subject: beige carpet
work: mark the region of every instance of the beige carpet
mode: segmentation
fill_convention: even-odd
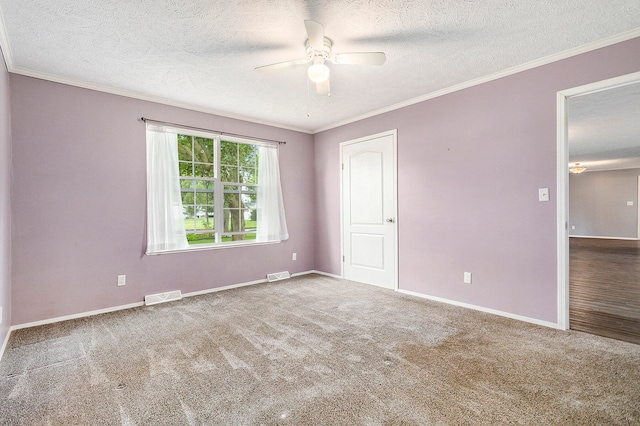
[[[5,425],[323,425],[429,425],[494,424],[562,425],[640,424],[640,346],[576,332],[558,331],[496,316],[432,302],[365,285],[314,275],[284,281],[220,292],[156,306],[139,308],[13,332],[0,366],[0,424]]]

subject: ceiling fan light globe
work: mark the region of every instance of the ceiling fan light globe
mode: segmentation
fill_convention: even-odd
[[[320,63],[312,64],[308,69],[308,76],[311,81],[315,83],[321,83],[326,81],[329,79],[330,71],[328,67],[324,64]]]

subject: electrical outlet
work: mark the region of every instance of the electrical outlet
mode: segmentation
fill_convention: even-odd
[[[125,286],[126,282],[126,275],[118,275],[118,279],[117,284],[119,286]]]
[[[472,276],[471,272],[464,272],[464,283],[471,284],[472,280]]]
[[[292,258],[293,261],[297,260],[297,253],[293,253]]]
[[[572,225],[571,228],[573,230],[575,230],[575,225]]]

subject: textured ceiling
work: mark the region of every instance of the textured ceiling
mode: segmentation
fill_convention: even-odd
[[[568,121],[569,158],[570,163],[579,162],[587,167],[587,171],[640,167],[640,82],[573,98],[567,101]]]
[[[0,0],[6,35],[3,46],[10,71],[172,103],[206,111],[313,132],[371,113],[558,53],[640,28],[640,2],[636,0],[345,0],[315,1],[281,0]],[[325,35],[333,41],[334,52],[385,51],[388,60],[381,68],[330,64],[332,97],[319,97],[312,90],[308,98],[306,66],[262,72],[253,71],[258,66],[304,57],[305,19],[315,20],[325,25]]]

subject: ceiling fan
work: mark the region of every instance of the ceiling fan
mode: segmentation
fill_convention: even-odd
[[[328,38],[324,36],[324,28],[322,24],[312,20],[305,20],[304,22],[308,38],[305,43],[307,57],[299,59],[254,68],[257,70],[265,70],[281,68],[312,63],[308,70],[308,76],[310,80],[316,84],[316,90],[319,95],[325,95],[330,96],[330,85],[329,81],[330,69],[324,62],[328,61],[334,64],[363,65],[383,65],[387,56],[382,52],[357,52],[332,54],[332,41]]]

